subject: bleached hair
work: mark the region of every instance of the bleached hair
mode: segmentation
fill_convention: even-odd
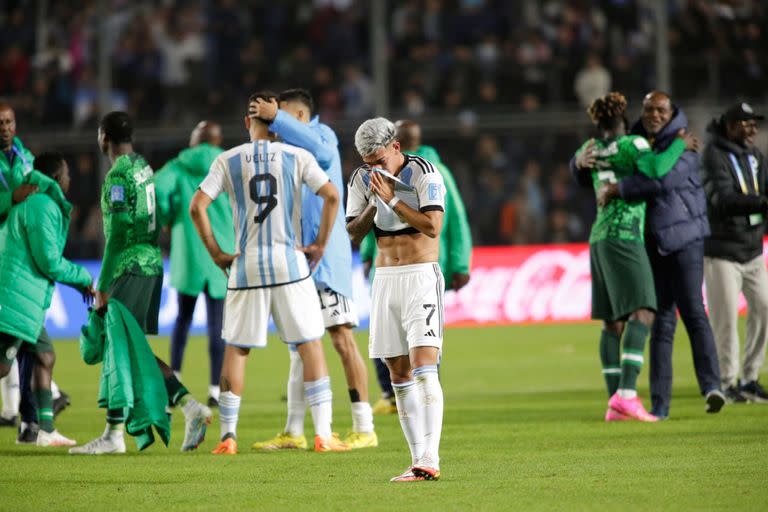
[[[370,155],[392,142],[396,136],[396,129],[394,124],[386,118],[378,117],[366,121],[360,125],[355,134],[355,146],[359,154],[363,157]]]

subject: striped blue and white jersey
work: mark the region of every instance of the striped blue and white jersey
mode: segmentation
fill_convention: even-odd
[[[374,230],[376,237],[418,233],[418,231],[405,222],[385,203],[370,191],[370,172],[382,172],[384,176],[395,181],[394,194],[409,206],[421,212],[434,211],[444,211],[445,186],[441,175],[432,163],[417,155],[405,155],[405,164],[396,177],[379,168],[363,165],[353,172],[348,185],[347,204],[346,213],[348,222],[361,214],[370,202],[375,198],[377,209],[374,219]]]
[[[228,289],[244,289],[277,286],[302,280],[310,276],[310,270],[305,256],[298,248],[302,240],[302,185],[307,185],[314,194],[329,181],[328,175],[321,169],[313,156],[305,150],[283,143],[260,140],[241,145],[224,152],[213,162],[207,176],[200,186],[200,190],[214,200],[222,191],[228,194],[232,209],[235,234],[235,249],[239,254],[230,269]]]

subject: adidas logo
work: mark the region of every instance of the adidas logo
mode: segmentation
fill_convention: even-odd
[[[431,329],[427,332],[426,332],[424,336],[432,337],[436,337],[436,335],[432,329]]]
[[[334,310],[331,315],[331,317],[339,316],[340,314],[339,310]]]

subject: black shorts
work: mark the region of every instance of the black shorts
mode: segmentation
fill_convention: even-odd
[[[110,291],[110,297],[119,301],[130,311],[145,334],[158,334],[158,321],[161,298],[163,276],[143,276],[129,273],[121,276],[114,282]]]

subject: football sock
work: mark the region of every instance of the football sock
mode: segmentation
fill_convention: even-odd
[[[14,359],[10,370],[8,374],[0,380],[0,395],[2,398],[2,413],[0,413],[5,419],[10,419],[17,415],[19,410],[20,400],[19,371],[18,361]]]
[[[54,428],[53,417],[53,399],[51,390],[47,389],[41,389],[34,392],[38,407],[37,410],[38,422],[40,429],[48,433],[53,432]]]
[[[103,437],[113,439],[113,440],[122,438],[126,419],[126,408],[118,408],[116,409],[107,409],[107,423]]]
[[[443,393],[436,365],[427,365],[412,370],[419,391],[422,408],[422,414],[424,426],[424,453],[429,455],[437,466],[439,462],[439,448],[443,417]]]
[[[238,420],[241,397],[229,391],[220,393],[219,404],[219,409],[221,433],[221,439],[224,440],[226,436],[236,438],[236,429]]]
[[[415,381],[412,380],[407,382],[398,384],[391,383],[395,394],[398,412],[402,429],[409,446],[412,457],[412,462],[414,465],[423,454],[424,450],[424,427],[422,415],[423,409],[420,394]]]
[[[108,438],[114,440],[123,438],[125,425],[124,423],[110,424],[108,423],[102,436],[104,438]]]
[[[623,348],[621,358],[621,373],[618,392],[622,398],[634,398],[636,395],[636,383],[644,361],[643,356],[646,339],[649,333],[649,328],[643,323],[633,320],[627,322],[623,338]]]
[[[613,395],[618,390],[621,373],[620,341],[620,336],[613,332],[602,329],[600,340],[600,355],[602,366],[602,371],[609,397]]]
[[[61,392],[58,386],[54,380],[51,380],[51,384],[50,389],[52,393],[53,400],[56,400],[61,397]]]
[[[332,419],[332,393],[329,375],[314,381],[305,381],[304,384],[305,397],[309,404],[315,430],[315,434],[324,439],[331,437],[332,433],[331,427]]]
[[[184,405],[185,401],[184,398],[190,393],[188,391],[175,375],[170,377],[165,378],[164,381],[169,399],[169,404],[172,408],[179,404]]]
[[[303,367],[303,362],[298,352],[293,350],[289,350],[290,362],[289,376],[287,386],[287,402],[288,414],[285,428],[285,432],[287,432],[294,436],[300,436],[304,435],[304,426],[306,407],[304,392]]]
[[[367,433],[373,432],[374,428],[372,408],[368,402],[359,402],[351,403],[353,425],[352,432]]]

